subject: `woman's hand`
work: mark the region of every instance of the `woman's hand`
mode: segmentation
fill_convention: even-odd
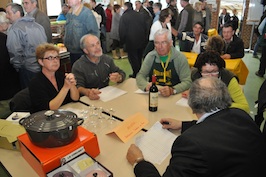
[[[189,94],[189,90],[185,90],[187,91],[182,92],[182,97],[184,98],[188,98]]]
[[[68,88],[69,89],[74,86],[76,86],[77,82],[75,78],[74,74],[70,73],[65,73],[65,77],[64,86],[67,86]]]

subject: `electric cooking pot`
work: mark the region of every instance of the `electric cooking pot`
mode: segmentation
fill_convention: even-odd
[[[77,117],[75,113],[69,111],[59,110],[52,111],[51,109],[47,111],[42,111],[31,114],[29,117],[21,119],[19,122],[25,128],[28,135],[33,144],[43,147],[57,147],[66,145],[74,141],[77,135],[77,127],[85,121],[82,119]]]

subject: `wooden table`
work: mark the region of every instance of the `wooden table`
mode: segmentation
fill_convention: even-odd
[[[249,71],[242,59],[225,59],[226,67],[226,69],[230,70],[232,72],[237,76],[239,80],[239,84],[241,85],[245,85],[246,81]],[[188,61],[190,67],[193,67],[195,62],[198,55],[197,53],[187,52],[182,52],[186,57]]]
[[[175,95],[167,98],[159,96],[159,108],[157,112],[150,112],[148,109],[148,94],[141,94],[133,93],[139,88],[137,88],[135,79],[131,78],[120,84],[115,85],[115,87],[126,90],[128,93],[108,102],[103,102],[99,100],[95,101],[91,101],[86,97],[82,97],[81,100],[89,104],[92,104],[96,106],[100,106],[107,109],[112,108],[116,110],[114,115],[123,120],[137,112],[141,112],[149,121],[149,124],[144,128],[148,129],[157,121],[164,117],[170,117],[182,120],[191,120],[196,118],[192,113],[191,108],[175,105],[176,101],[181,98],[180,94]],[[129,147],[134,142],[136,137],[141,135],[146,132],[141,131],[128,141],[129,142],[124,143],[114,134],[107,134],[105,133],[111,130],[121,122],[117,120],[110,123],[111,120],[103,119],[101,124],[97,128],[93,130],[90,127],[90,120],[88,117],[82,126],[91,131],[96,132],[100,149],[100,155],[97,156],[96,159],[114,173],[114,177],[133,177],[135,176],[131,165],[126,161],[126,154]],[[12,176],[29,177],[34,177],[38,175],[35,172],[18,151],[0,149],[0,160],[11,174]],[[79,102],[72,103],[62,106],[62,109],[88,110],[88,106]],[[170,154],[165,161],[160,165],[156,165],[157,168],[162,175],[169,163]],[[181,133],[178,131],[173,131],[177,135]]]

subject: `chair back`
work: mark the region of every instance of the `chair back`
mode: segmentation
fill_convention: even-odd
[[[13,112],[30,112],[31,106],[31,101],[30,97],[29,90],[30,89],[26,88],[20,91],[16,94],[14,96],[11,100],[9,104],[10,110]]]

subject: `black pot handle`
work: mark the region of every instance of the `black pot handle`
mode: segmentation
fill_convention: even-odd
[[[77,126],[82,125],[84,121],[84,119],[82,118],[76,118],[78,119],[77,124]]]
[[[23,126],[23,121],[24,123],[25,118],[21,118],[19,121],[19,124]]]

